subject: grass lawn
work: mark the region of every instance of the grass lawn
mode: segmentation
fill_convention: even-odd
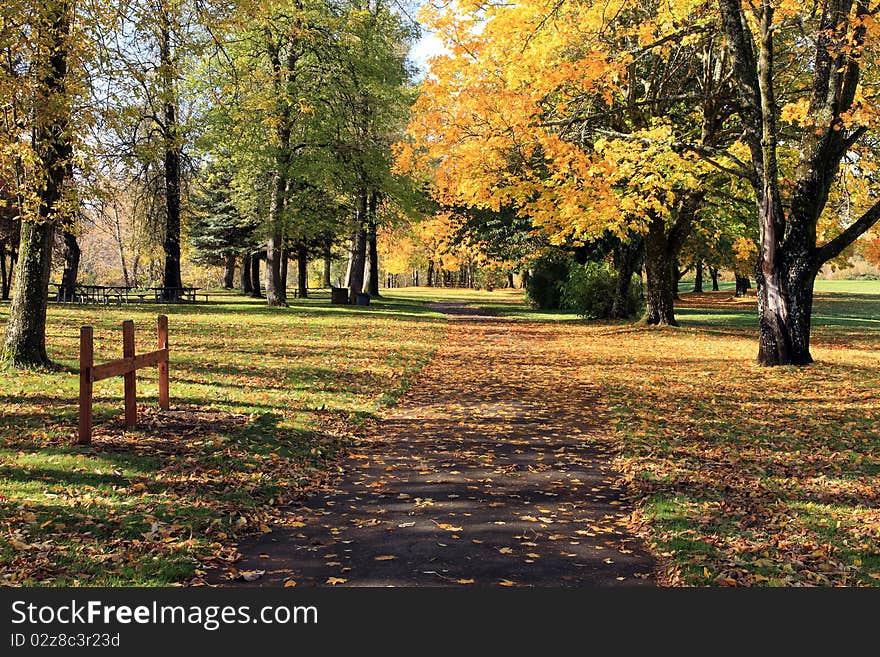
[[[416,301],[401,299],[375,302],[368,308],[331,307],[326,294],[316,299],[294,301],[289,309],[268,309],[263,302],[220,292],[207,305],[49,306],[49,356],[65,369],[54,373],[0,370],[0,584],[157,585],[199,580],[199,565],[224,560],[235,554],[230,546],[239,534],[261,531],[278,520],[277,507],[320,479],[359,425],[397,397],[435,350],[443,332],[443,319]],[[96,363],[121,356],[121,321],[135,319],[138,353],[155,349],[155,321],[159,312],[170,316],[172,413],[158,414],[155,370],[138,371],[139,431],[122,431],[122,378],[95,383],[95,438],[91,447],[72,447],[77,418],[79,325],[90,324],[95,327]],[[0,305],[0,324],[4,323],[9,305]]]
[[[818,282],[813,337],[814,366],[764,369],[755,365],[756,322],[753,298],[737,300],[727,291],[684,298],[677,311],[682,327],[658,329],[623,323],[582,322],[573,314],[532,312],[519,291],[395,290],[369,308],[332,308],[324,297],[277,310],[235,295],[216,295],[208,305],[160,307],[169,315],[172,347],[172,413],[157,414],[155,373],[143,370],[138,378],[142,429],[122,431],[121,378],[96,383],[96,440],[91,448],[71,447],[76,418],[78,326],[95,325],[97,362],[119,356],[121,319],[136,319],[139,351],[153,348],[156,306],[106,307],[51,306],[49,353],[69,371],[49,373],[0,372],[0,507],[0,584],[154,585],[199,581],[199,565],[230,559],[235,538],[283,520],[276,507],[326,476],[334,455],[364,420],[395,399],[440,343],[444,320],[424,307],[427,300],[453,299],[476,304],[521,321],[558,321],[583,368],[573,374],[597,391],[596,421],[619,446],[616,465],[627,481],[637,509],[633,520],[661,561],[663,583],[693,585],[880,585],[880,281]]]
[[[573,314],[532,312],[504,290],[491,300],[474,299],[501,314],[525,320],[566,321],[571,348],[580,353],[583,370],[578,373],[600,392],[604,401],[596,419],[616,430],[619,451],[616,466],[624,475],[637,505],[636,522],[663,564],[662,582],[683,585],[880,585],[880,281],[818,281],[814,312],[813,355],[817,362],[808,368],[762,368],[753,363],[757,352],[755,298],[735,300],[728,291],[697,296],[685,295],[676,312],[682,327],[661,329],[607,322],[580,322]]]

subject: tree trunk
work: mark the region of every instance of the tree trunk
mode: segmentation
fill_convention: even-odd
[[[364,189],[358,193],[355,224],[356,224],[351,261],[351,269],[349,285],[350,301],[353,305],[356,301],[356,295],[363,292],[364,272],[366,257],[366,233],[365,224],[367,208],[367,193]]]
[[[662,218],[652,218],[645,240],[647,291],[647,304],[644,322],[650,325],[678,325],[674,315],[675,288],[679,274],[677,258],[680,249],[690,231],[694,215],[702,199],[699,193],[692,192],[684,194],[677,204],[675,220],[669,229]]]
[[[251,272],[250,278],[252,287],[251,292],[251,297],[256,298],[263,298],[261,287],[260,264],[261,257],[259,253],[255,253],[251,255],[250,262]]]
[[[297,278],[298,296],[301,298],[308,298],[308,251],[306,245],[299,245],[297,249]]]
[[[432,261],[429,258],[427,266],[427,281],[426,283],[427,287],[433,287],[434,285],[435,272],[433,259]]]
[[[531,275],[530,270],[526,269],[521,274],[521,289],[526,289],[530,279]]]
[[[241,292],[244,294],[252,294],[253,290],[253,287],[251,279],[251,255],[247,253],[242,253],[241,258],[240,281]]]
[[[72,8],[67,0],[47,1],[38,5],[37,32],[42,46],[37,49],[32,67],[38,102],[34,105],[32,141],[36,157],[35,189],[38,201],[37,220],[23,218],[21,222],[18,267],[7,323],[2,358],[15,367],[43,367],[51,365],[46,352],[46,321],[49,282],[56,221],[72,154],[70,138],[70,101],[66,87],[68,71],[68,55]]]
[[[674,314],[674,297],[673,286],[677,268],[669,254],[668,243],[663,219],[655,219],[651,223],[645,239],[646,251],[647,306],[644,321],[651,325],[665,325],[678,326]]]
[[[613,252],[613,262],[617,277],[614,297],[610,313],[610,319],[624,319],[630,317],[629,301],[632,279],[642,246],[642,239],[634,237],[628,242],[624,243],[618,242],[615,246]]]
[[[322,287],[329,289],[332,285],[331,276],[332,254],[332,250],[330,245],[326,245],[324,250],[323,259]]]
[[[177,115],[176,65],[172,51],[170,19],[166,11],[161,11],[160,56],[160,74],[163,93],[165,101],[163,105],[164,173],[166,210],[165,237],[163,247],[165,257],[163,283],[165,288],[177,288],[182,287],[180,253],[181,203],[180,193],[181,175],[180,167],[182,154]],[[164,293],[165,300],[174,301],[179,299],[180,291],[172,290]]]
[[[739,297],[746,295],[748,290],[751,289],[751,283],[749,277],[736,272],[735,274],[736,287],[735,296]]]
[[[376,196],[374,193],[370,200],[370,210],[371,216],[366,237],[367,241],[367,255],[368,265],[365,270],[365,274],[368,278],[366,287],[369,294],[373,297],[380,297],[379,282],[379,274],[377,244],[377,231],[375,215]]]
[[[46,354],[45,339],[46,316],[48,301],[48,287],[55,230],[52,221],[35,222],[24,219],[21,223],[20,253],[17,273],[6,331],[3,359],[16,367],[45,367],[51,364]]]
[[[236,260],[235,253],[231,252],[227,253],[224,265],[224,289],[231,290],[234,286],[234,279]]]
[[[7,267],[6,256],[6,244],[4,241],[0,241],[0,300],[8,300],[8,291],[9,287]]]
[[[709,266],[709,271],[712,282],[712,291],[719,291],[719,287],[718,278],[719,271],[717,267],[713,267]]]
[[[693,293],[697,293],[701,294],[704,292],[703,287],[703,265],[702,261],[698,260],[695,264],[695,280],[694,284]]]
[[[514,277],[513,272],[508,272],[507,275],[507,279],[506,288],[510,289],[514,289],[515,288]]]
[[[273,181],[269,212],[269,236],[267,241],[266,262],[266,298],[269,306],[286,306],[286,282],[281,280],[281,261],[283,253],[283,228],[281,220],[281,213],[285,183],[284,178],[280,171],[276,171],[273,177]]]
[[[66,301],[73,299],[77,282],[81,251],[75,235],[68,231],[63,231],[64,249],[63,253],[64,261],[64,265],[61,282],[61,293]]]

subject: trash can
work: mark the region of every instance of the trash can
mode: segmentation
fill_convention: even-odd
[[[368,293],[358,293],[355,298],[356,302],[356,305],[361,306],[369,306],[371,297]]]
[[[349,304],[348,290],[347,288],[339,287],[331,287],[331,304]]]

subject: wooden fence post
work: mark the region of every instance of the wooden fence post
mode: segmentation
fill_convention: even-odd
[[[158,363],[159,405],[161,410],[169,410],[169,365],[168,358]],[[158,349],[168,349],[168,317],[161,314],[158,318],[157,334],[158,338]]]
[[[93,364],[93,330],[91,326],[82,326],[80,330],[80,384],[79,407],[79,423],[78,444],[89,444],[91,440],[92,418],[92,382],[91,371]]]
[[[136,371],[133,370],[124,374],[124,397],[125,425],[128,430],[137,426],[136,378]],[[122,325],[123,333],[123,359],[134,358],[135,354],[135,345],[134,324],[132,320],[125,320]]]

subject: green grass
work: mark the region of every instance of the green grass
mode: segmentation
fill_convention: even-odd
[[[79,306],[50,304],[48,340],[49,356],[64,369],[54,372],[0,370],[0,584],[165,585],[200,576],[202,564],[223,563],[235,538],[277,521],[278,506],[318,481],[361,424],[395,401],[436,348],[443,330],[443,319],[415,298],[376,299],[369,308],[330,306],[327,296],[293,301],[288,309],[269,309],[260,301],[222,292],[212,294],[210,303],[194,305]],[[157,414],[157,380],[152,369],[138,372],[139,429],[125,432],[122,427],[122,378],[95,383],[95,440],[90,447],[73,447],[77,417],[79,325],[94,325],[97,363],[121,356],[121,321],[134,319],[138,354],[155,348],[155,316],[161,312],[170,316],[172,412]],[[4,321],[8,306],[0,306],[0,322]]]

